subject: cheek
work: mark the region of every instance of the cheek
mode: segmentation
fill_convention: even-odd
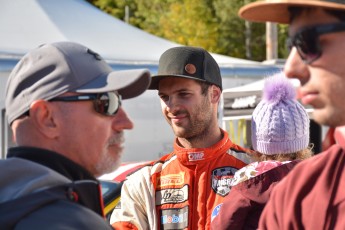
[[[343,108],[343,98],[345,98],[345,83],[344,85],[345,80],[341,77],[336,74],[332,73],[330,71],[324,72],[312,73],[321,77],[315,78],[313,82],[311,82],[312,86],[312,88],[318,91],[319,95],[319,106],[325,107],[326,111],[330,109],[335,109],[339,110],[339,109]]]
[[[111,129],[111,127],[109,123],[95,122],[94,120],[90,119],[84,119],[79,121],[72,124],[74,128],[73,129],[74,131],[69,135],[73,135],[76,139],[77,138],[83,143],[91,148],[92,148],[93,145],[99,146],[99,144],[103,144],[108,138],[110,134],[109,133]]]
[[[167,104],[165,102],[161,101],[160,103],[161,107],[161,110],[163,114],[166,114],[167,112]]]
[[[328,36],[329,38],[321,43],[323,47],[323,53],[321,57],[322,62],[320,62],[320,65],[324,65],[322,67],[326,69],[333,74],[339,76],[345,76],[344,59],[345,41],[345,36],[338,36],[340,35],[335,33]]]
[[[345,83],[344,85],[345,79],[338,77],[334,77],[335,80],[331,82],[326,82],[323,84],[326,89],[328,84],[329,85],[327,95],[329,97],[325,98],[330,101],[332,103],[339,106],[339,107],[343,107],[343,103],[345,96]]]

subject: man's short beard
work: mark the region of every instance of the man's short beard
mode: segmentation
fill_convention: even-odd
[[[96,170],[99,174],[100,175],[96,175],[97,177],[103,175],[107,173],[110,173],[114,171],[120,166],[121,162],[122,151],[115,156],[110,155],[107,151],[103,151],[101,155],[100,156],[101,159],[99,160],[95,166]],[[113,158],[116,157],[116,159]]]
[[[105,147],[101,153],[99,157],[100,158],[96,165],[95,166],[96,172],[101,175],[96,176],[100,176],[104,174],[109,173],[115,170],[119,167],[121,163],[121,159],[123,151],[123,149],[119,149],[119,151],[114,155],[110,154],[108,148],[109,150],[109,146],[114,145],[118,145],[120,146],[124,141],[124,137],[123,133],[119,133],[119,134],[109,140],[107,145]]]

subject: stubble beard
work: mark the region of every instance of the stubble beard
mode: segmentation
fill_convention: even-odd
[[[99,156],[99,159],[95,166],[96,170],[97,171],[99,175],[96,176],[100,176],[104,174],[112,172],[118,168],[121,164],[121,159],[123,151],[123,148],[117,148],[116,152],[112,154],[109,152],[109,148],[110,148],[114,145],[118,145],[120,146],[124,141],[124,137],[123,133],[121,133],[110,139],[106,145],[103,149]]]
[[[193,114],[186,112],[189,115],[187,116],[188,120],[187,124],[183,126],[178,126],[170,122],[170,124],[176,137],[185,139],[190,142],[192,142],[205,139],[207,136],[209,128],[212,123],[212,113],[210,109],[209,109],[211,105],[208,102],[206,97],[205,100],[199,107],[194,110]]]

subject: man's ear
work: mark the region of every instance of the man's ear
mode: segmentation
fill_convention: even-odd
[[[221,93],[222,93],[219,87],[218,87],[214,85],[212,85],[211,88],[212,93],[211,94],[212,99],[211,97],[212,104],[213,103],[218,103],[220,99]]]
[[[58,136],[58,128],[56,120],[57,119],[56,114],[53,109],[53,105],[50,103],[46,101],[42,100],[37,100],[32,103],[30,107],[30,118],[33,123],[37,129],[37,130],[41,132],[41,134],[49,138],[54,138]]]

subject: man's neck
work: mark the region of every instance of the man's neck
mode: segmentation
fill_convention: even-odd
[[[223,138],[223,134],[219,128],[216,128],[218,129],[212,132],[208,132],[208,133],[203,135],[199,135],[195,137],[189,138],[185,138],[177,137],[178,142],[179,146],[180,146],[187,149],[192,148],[207,148],[211,146],[212,146],[218,142]]]

